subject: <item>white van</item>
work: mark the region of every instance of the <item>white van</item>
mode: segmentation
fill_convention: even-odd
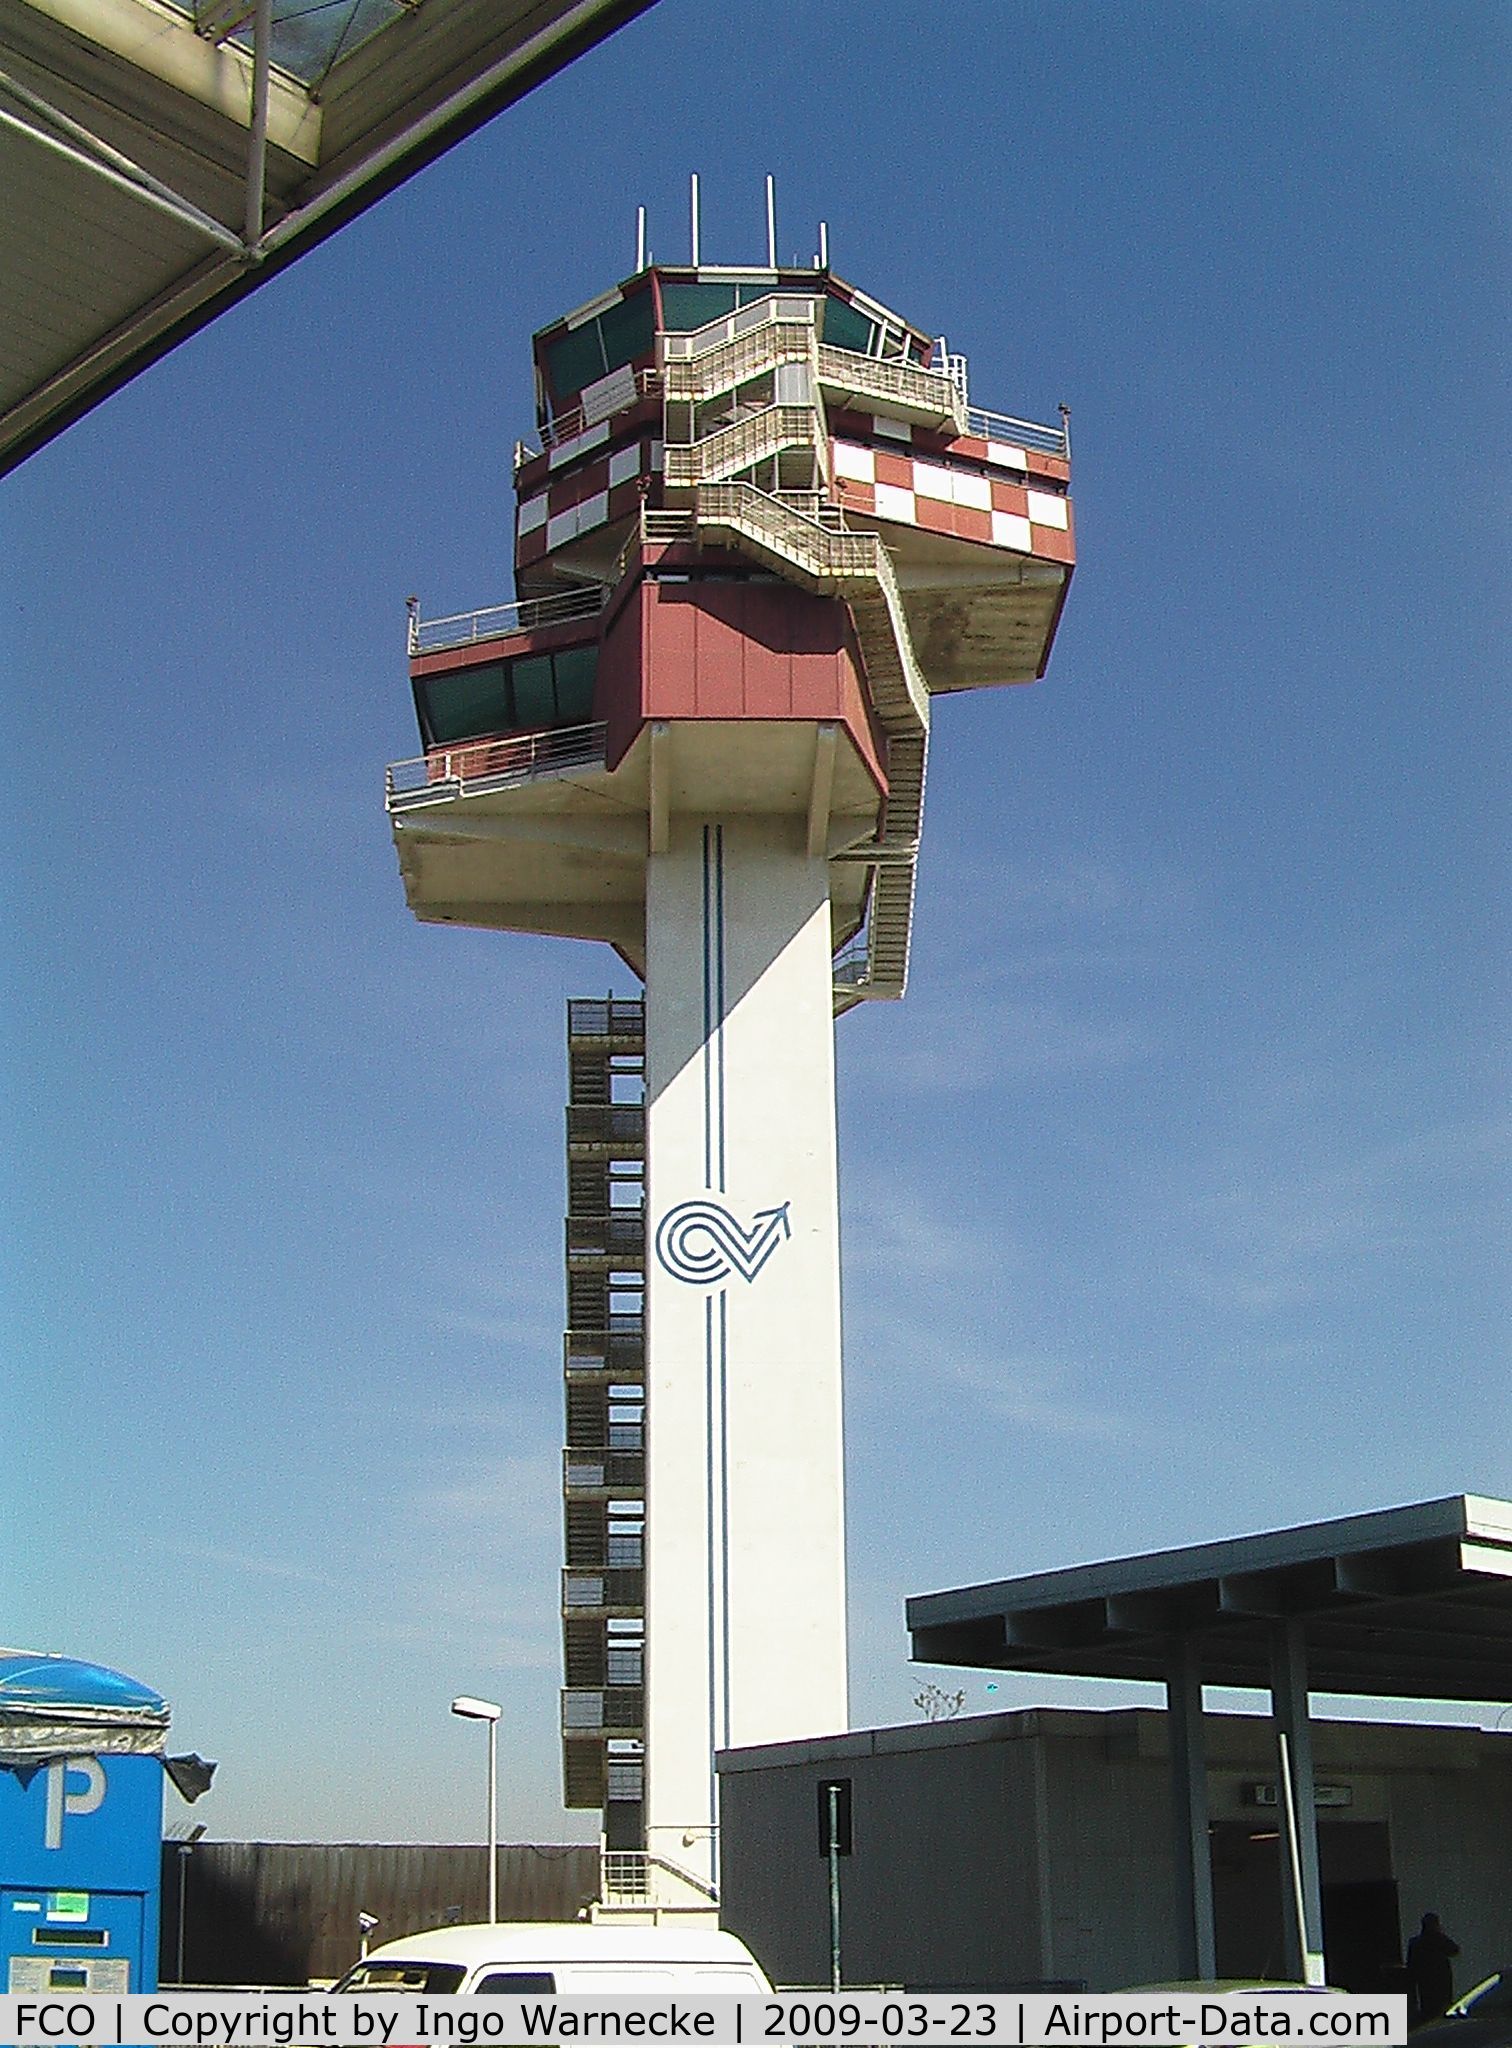
[[[416,1996],[493,1994],[526,1998],[546,1994],[674,1996],[764,1995],[772,1990],[768,1979],[738,1937],[703,1924],[616,1925],[609,1922],[467,1924],[414,1934],[377,1947],[332,1988],[336,1993],[361,1992]]]

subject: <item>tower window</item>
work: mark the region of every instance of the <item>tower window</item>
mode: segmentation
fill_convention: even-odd
[[[582,724],[591,720],[598,649],[592,643],[418,679],[415,686],[422,741],[428,747],[450,745],[469,739]]]

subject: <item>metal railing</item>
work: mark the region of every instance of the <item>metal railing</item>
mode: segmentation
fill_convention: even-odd
[[[625,1378],[638,1379],[644,1370],[643,1331],[613,1333],[602,1330],[584,1330],[573,1328],[565,1335],[564,1370],[569,1377],[600,1373],[618,1373]]]
[[[737,525],[761,536],[807,574],[820,578],[875,576],[879,542],[872,532],[833,531],[753,485],[742,482],[724,482],[702,485],[696,499],[698,523]]]
[[[860,591],[842,586],[869,582],[887,609],[895,651],[898,689],[902,700],[895,707],[920,730],[928,729],[928,690],[914,658],[893,565],[878,535],[870,531],[844,531],[822,526],[769,495],[746,483],[722,483],[699,487],[695,507],[699,523],[726,525],[761,541],[814,580],[830,585],[850,600],[854,613],[862,600]],[[874,694],[885,721],[891,709],[888,674],[875,660],[869,659]]]
[[[636,1145],[645,1142],[646,1112],[643,1104],[572,1104],[566,1109],[568,1145]]]
[[[573,998],[568,1005],[568,1037],[643,1037],[645,1028],[645,1005],[642,998]]]
[[[616,1745],[612,1741],[606,1746],[605,1771],[606,1796],[612,1800],[640,1800],[644,1794],[644,1764],[639,1758],[631,1758],[616,1754]]]
[[[969,406],[966,410],[966,431],[976,437],[1053,455],[1070,460],[1069,408],[1061,408],[1062,417],[1060,427],[1052,427]]]
[[[694,522],[691,514],[681,509],[648,508],[643,508],[640,534],[632,537],[632,545],[637,544],[641,538],[653,543],[667,543],[690,537],[694,531]]]
[[[965,395],[963,387],[948,373],[919,365],[870,357],[828,345],[821,345],[817,353],[820,384],[845,396],[889,401],[953,424],[959,432],[965,420]]]
[[[574,1566],[565,1568],[562,1574],[562,1605],[565,1611],[578,1615],[612,1607],[638,1609],[644,1604],[644,1571]]]
[[[823,304],[822,299],[774,292],[694,330],[678,333],[664,333],[661,337],[661,354],[664,363],[698,357],[762,326],[782,322],[814,326],[817,308]]]
[[[561,1491],[578,1495],[601,1493],[634,1493],[639,1497],[645,1488],[645,1457],[634,1450],[616,1450],[612,1452],[593,1452],[589,1450],[568,1450],[561,1461]]]
[[[1069,411],[1064,407],[1057,427],[969,405],[967,358],[943,351],[940,363],[927,365],[870,356],[821,342],[816,349],[818,377],[821,385],[933,412],[955,423],[960,432],[1070,459]],[[685,378],[676,375],[673,365],[694,365],[699,360],[764,327],[784,323],[816,331],[816,301],[772,296],[688,334],[661,337],[669,390],[675,378],[681,392]],[[754,353],[740,365],[746,375],[770,364]],[[688,384],[684,396],[702,395],[702,387]]]
[[[595,1451],[575,1446],[563,1453],[563,1487],[579,1491],[640,1493],[645,1481],[644,1454],[640,1451]]]
[[[828,440],[821,434],[816,408],[804,405],[772,405],[758,410],[687,445],[667,444],[664,451],[664,477],[668,487],[685,486],[722,479],[793,448],[809,448],[821,473],[828,471]]]
[[[571,771],[603,766],[606,758],[606,726],[598,723],[476,740],[436,749],[419,758],[389,765],[386,771],[386,803],[390,812],[405,811],[519,785]]]
[[[645,1851],[613,1851],[605,1849],[600,1853],[600,1893],[604,1903],[650,1900],[652,1893],[652,1873],[658,1869],[676,1880],[677,1884],[710,1901],[718,1900],[716,1890],[695,1873],[668,1859]]]
[[[832,965],[832,979],[836,989],[851,989],[864,982],[867,976],[869,950],[864,925],[834,957]]]
[[[515,442],[515,468],[603,423],[617,412],[660,389],[660,375],[655,369],[643,368],[634,372],[624,406],[615,405],[609,413],[594,412],[591,418],[581,403],[565,410],[538,427],[540,445],[536,446],[522,438]]]
[[[828,530],[842,532],[849,530],[845,509],[820,491],[779,490],[770,494],[780,504],[785,505],[805,519]]]
[[[784,320],[738,335],[712,348],[702,356],[669,360],[664,369],[664,387],[668,401],[699,402],[774,372],[780,365],[797,362],[812,365],[815,347],[814,330],[808,323]]]
[[[616,1731],[639,1730],[644,1724],[644,1700],[640,1687],[563,1688],[560,1698],[560,1725],[562,1733],[592,1734],[611,1729]]]
[[[409,600],[408,645],[411,656],[472,644],[497,637],[596,616],[604,607],[610,593],[607,586],[597,584],[537,598],[516,600],[430,620],[420,619],[417,600]]]
[[[600,1216],[571,1215],[565,1224],[566,1256],[570,1259],[613,1259],[622,1263],[630,1254],[644,1254],[646,1238],[645,1218],[641,1212],[627,1209]]]
[[[600,1853],[600,1893],[604,1902],[646,1899],[649,1893],[649,1860],[644,1851],[606,1851]]]

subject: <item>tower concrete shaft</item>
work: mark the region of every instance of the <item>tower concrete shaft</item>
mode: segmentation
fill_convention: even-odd
[[[847,1727],[840,1295],[829,889],[825,861],[811,856],[789,820],[677,821],[667,852],[650,860],[647,899],[647,1112],[650,1215],[657,1220],[648,1263],[648,1413],[651,1419],[646,1556],[648,1638],[646,1844],[659,1869],[673,1864],[712,1886],[718,1878],[713,1753],[719,1749]]]
[[[610,1890],[705,1905],[717,1888],[716,1749],[837,1731],[846,1724],[840,1318],[833,1017],[863,999],[901,997],[907,978],[932,700],[943,693],[1042,674],[1072,571],[1067,432],[972,407],[963,360],[829,272],[651,267],[535,336],[541,446],[517,450],[516,602],[410,626],[411,670],[424,754],[389,771],[388,799],[407,899],[421,920],[606,940],[645,984],[644,997],[572,1004],[570,1020],[564,1767],[569,1804],[601,1807]]]

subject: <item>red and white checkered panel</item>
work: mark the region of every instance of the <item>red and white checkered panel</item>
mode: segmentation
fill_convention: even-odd
[[[841,506],[855,513],[1069,565],[1074,561],[1072,513],[1066,490],[1070,467],[1063,458],[972,436],[951,437],[884,416],[837,411],[831,418],[834,494]]]
[[[647,433],[624,445],[607,451],[612,421],[588,430],[521,471],[516,526],[516,567],[527,567],[568,542],[600,526],[632,516],[662,472],[662,440]]]
[[[830,415],[835,502],[856,514],[1068,565],[1075,561],[1071,506],[1066,490],[1070,467],[1062,457],[974,436],[951,436],[888,416],[837,409]],[[524,464],[517,474],[516,568],[525,570],[595,528],[632,517],[642,502],[659,503],[663,462],[658,403],[653,398],[584,430]]]

